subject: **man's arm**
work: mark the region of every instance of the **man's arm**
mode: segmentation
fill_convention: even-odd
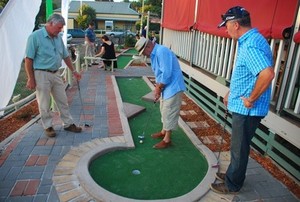
[[[227,108],[228,102],[228,98],[230,91],[228,91],[224,97],[223,100],[223,102],[226,108]]]
[[[81,78],[81,74],[77,72],[75,68],[74,68],[71,60],[69,56],[66,58],[64,58],[64,61],[73,74],[76,78],[78,80],[82,79]]]
[[[31,89],[35,89],[36,85],[34,74],[33,65],[33,60],[30,58],[26,57],[25,60],[25,69],[27,77],[27,82],[26,86],[27,88],[33,90]]]
[[[254,102],[262,95],[269,86],[271,83],[275,75],[273,67],[268,67],[260,72],[259,74],[253,90],[248,98],[242,97],[240,98],[243,100],[245,107],[250,108],[252,107]]]

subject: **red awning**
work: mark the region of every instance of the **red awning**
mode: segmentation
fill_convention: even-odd
[[[229,37],[225,32],[225,28],[216,28],[221,21],[221,14],[223,14],[230,8],[236,6],[243,6],[250,12],[252,23],[252,27],[258,28],[259,31],[267,38],[283,39],[283,31],[293,25],[298,6],[298,0],[224,0],[198,0],[198,4],[196,22],[194,26],[195,29],[218,36]],[[164,0],[164,13],[162,25],[163,27],[175,30],[186,31],[194,24],[194,19],[196,0]]]
[[[300,31],[298,31],[294,36],[293,40],[294,40],[295,43],[300,43]]]
[[[189,31],[190,27],[194,24],[194,17],[196,0],[165,0],[164,3],[163,17],[162,26],[169,29],[183,31]]]
[[[296,13],[298,9],[298,0],[277,0],[277,5],[271,29],[271,37],[277,39],[282,39],[283,37],[283,31],[287,28],[289,28],[293,26],[295,17],[296,17]]]
[[[241,6],[250,12],[251,19],[252,23],[252,26],[257,28],[265,37],[271,37],[271,30],[273,18],[275,11],[276,7],[276,3],[274,3],[274,0],[258,0],[254,2],[253,0],[245,0],[241,1],[233,0],[201,0],[200,3],[197,15],[196,29],[205,32],[215,35],[226,37],[229,37],[229,35],[225,33],[225,28],[217,28],[218,24],[222,21],[220,16],[225,13],[230,8],[236,6]]]

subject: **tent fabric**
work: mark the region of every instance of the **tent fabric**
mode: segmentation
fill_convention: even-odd
[[[1,46],[0,63],[0,76],[1,74],[0,84],[1,88],[0,93],[0,110],[6,107],[12,95],[19,73],[22,61],[23,60],[28,36],[30,35],[34,27],[35,18],[39,10],[41,4],[41,0],[30,0],[30,4],[28,0],[10,0],[4,8],[0,16],[0,42]],[[0,115],[4,115],[4,111],[0,111]]]
[[[224,27],[219,29],[217,28],[218,24],[222,21],[220,16],[225,13],[230,8],[236,6],[241,6],[250,12],[251,19],[252,23],[252,26],[257,28],[265,37],[271,37],[271,30],[274,12],[275,12],[276,4],[273,0],[256,1],[250,0],[246,0],[237,2],[236,0],[225,0],[227,1],[219,0],[201,0],[199,6],[200,6],[198,10],[197,16],[197,20],[195,28],[201,31],[215,35],[225,37],[230,37],[225,31]]]
[[[274,18],[271,29],[271,37],[277,39],[282,39],[283,37],[283,31],[287,28],[289,28],[293,26],[297,11],[299,6],[298,4],[298,0],[277,0],[277,4],[275,12]]]
[[[196,4],[196,0],[165,0],[164,2],[162,27],[174,30],[181,31],[189,31],[190,27],[192,27],[194,23],[195,8]]]
[[[283,31],[292,26],[294,21],[298,6],[298,0],[244,0],[242,1],[232,0],[165,0],[164,3],[163,27],[175,30],[184,31],[188,31],[191,26],[195,23],[193,28],[214,35],[225,37],[230,37],[225,31],[225,28],[216,28],[221,21],[221,14],[223,14],[230,8],[236,6],[241,6],[246,8],[250,12],[252,23],[252,27],[258,28],[259,31],[267,38],[283,39]],[[197,5],[196,19],[194,23],[195,7]]]
[[[293,40],[294,40],[295,43],[300,43],[300,31],[298,31],[294,36]]]

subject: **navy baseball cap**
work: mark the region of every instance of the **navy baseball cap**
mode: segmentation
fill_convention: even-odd
[[[218,26],[218,28],[225,26],[227,21],[238,19],[245,18],[243,17],[248,17],[250,15],[248,11],[244,8],[240,6],[235,6],[237,7],[233,7],[228,10],[225,14],[221,15],[222,20],[223,20]]]

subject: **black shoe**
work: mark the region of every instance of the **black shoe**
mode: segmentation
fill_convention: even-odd
[[[75,125],[76,124],[72,124],[68,127],[64,128],[64,130],[76,133],[80,133],[82,130],[82,128]]]
[[[56,133],[54,129],[52,128],[54,127],[50,127],[46,129],[45,130],[45,134],[49,137],[55,137],[56,135]]]

